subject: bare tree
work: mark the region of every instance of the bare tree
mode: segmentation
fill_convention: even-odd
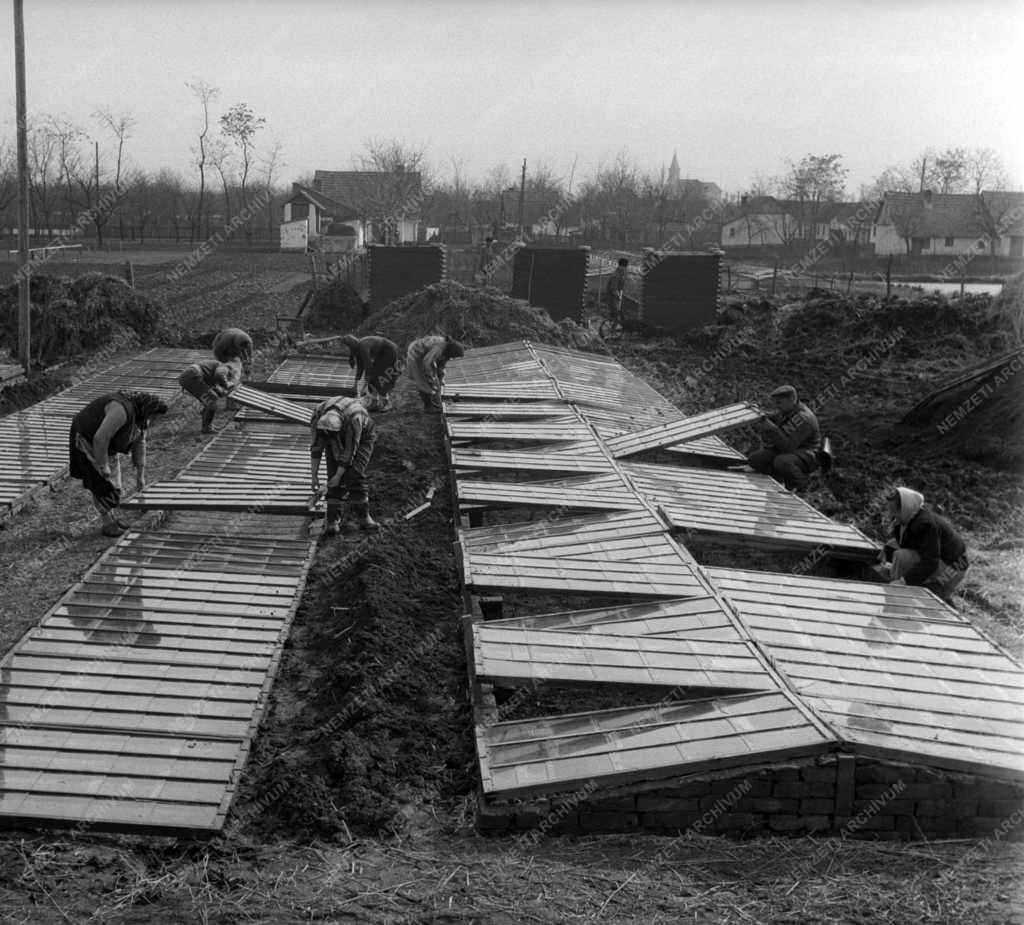
[[[377,234],[383,238],[385,244],[397,239],[400,221],[420,213],[434,182],[427,168],[424,149],[407,145],[394,139],[385,141],[372,139],[366,142],[366,152],[359,160],[362,169],[370,173],[363,187],[362,202],[350,204],[360,212],[362,218],[372,224]]]
[[[111,205],[109,210],[112,214],[116,210],[118,217],[120,234],[123,240],[124,234],[123,212],[120,208],[120,201],[123,196],[122,177],[124,165],[124,148],[132,130],[136,124],[134,118],[127,114],[115,114],[108,107],[95,112],[93,116],[114,135],[117,142],[117,150],[113,182],[113,195],[116,199]]]
[[[18,184],[16,151],[4,140],[0,138],[0,214],[5,213],[12,203],[16,201],[18,194]]]
[[[797,202],[799,228],[798,236],[811,240],[815,239],[820,209],[823,202],[842,200],[845,181],[848,171],[841,164],[841,154],[820,155],[808,154],[797,163],[789,162],[789,172],[780,180],[780,185],[786,196]]]
[[[245,102],[235,105],[219,118],[221,133],[233,143],[238,150],[241,160],[240,185],[241,205],[244,210],[247,203],[246,190],[249,171],[255,155],[254,135],[265,125],[266,120],[255,115]]]
[[[1009,179],[1007,170],[1001,159],[994,149],[978,147],[968,152],[965,165],[965,171],[968,182],[975,196],[980,196],[984,190],[1002,191],[1009,187]]]
[[[913,192],[918,187],[912,172],[906,168],[897,165],[885,168],[871,183],[860,187],[860,201],[881,201],[886,193],[897,192]]]
[[[210,103],[219,95],[220,89],[200,80],[195,83],[185,83],[189,90],[190,89],[202,108],[203,116],[203,127],[199,133],[197,147],[194,151],[196,159],[196,164],[199,174],[199,190],[195,221],[190,230],[190,241],[194,242],[202,233],[202,228],[205,192],[205,172],[207,160],[207,139],[209,131]]]
[[[231,159],[231,152],[224,138],[215,138],[207,141],[207,159],[216,171],[221,181],[224,199],[225,215],[225,222],[230,223],[232,219],[232,207],[230,191]]]
[[[32,126],[29,132],[28,145],[30,197],[32,215],[37,217],[33,224],[37,229],[43,226],[49,233],[53,227],[53,215],[56,205],[56,194],[60,189],[63,178],[60,168],[57,139],[47,126],[45,120],[39,124]]]
[[[263,189],[267,200],[266,211],[268,227],[269,240],[273,240],[274,231],[276,226],[278,213],[277,204],[273,202],[274,192],[281,170],[286,165],[283,158],[284,144],[279,138],[274,138],[270,146],[264,154],[261,159]]]

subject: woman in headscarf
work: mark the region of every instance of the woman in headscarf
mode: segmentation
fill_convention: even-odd
[[[120,536],[128,526],[114,515],[121,499],[122,487],[119,454],[130,454],[135,467],[137,489],[142,490],[146,480],[146,432],[153,418],[168,411],[168,405],[157,396],[144,392],[125,391],[106,394],[93,400],[77,413],[71,424],[69,445],[70,477],[80,479],[93,496],[93,502],[103,521],[103,535]]]
[[[891,557],[890,581],[929,588],[947,603],[953,604],[953,593],[964,579],[969,565],[964,541],[946,518],[926,507],[922,494],[910,488],[900,487],[889,497],[889,512],[892,519],[892,534],[885,551],[887,558]]]
[[[356,398],[340,396],[323,402],[314,409],[311,421],[311,485],[314,492],[320,489],[319,471],[323,454],[327,454],[327,504],[325,533],[330,536],[339,533],[341,525],[341,504],[347,497],[359,524],[365,530],[379,530],[379,525],[369,514],[366,472],[373,450],[376,438],[373,421],[362,402]]]
[[[387,411],[390,407],[390,393],[401,371],[397,345],[381,335],[372,335],[358,339],[352,335],[347,335],[340,340],[350,350],[349,363],[355,370],[355,385],[358,396],[360,381],[365,374],[365,403],[368,410]]]

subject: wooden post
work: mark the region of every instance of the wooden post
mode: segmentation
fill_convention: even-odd
[[[125,277],[129,285],[133,290],[135,287],[134,267],[132,262],[128,261],[125,265]]]
[[[17,144],[18,188],[19,256],[18,292],[19,300],[19,357],[25,376],[30,374],[31,348],[30,283],[31,270],[29,248],[29,182],[27,140],[27,118],[23,0],[14,0]]]
[[[522,167],[521,182],[519,197],[518,213],[519,225],[519,233],[521,238],[525,235],[524,216],[525,190],[526,168],[526,160],[524,159]]]
[[[774,297],[776,293],[776,287],[778,271],[778,263],[776,260],[773,265],[773,273],[771,285],[770,295]]]
[[[848,280],[847,291],[848,296],[851,292],[852,288],[852,284],[854,277],[853,270],[849,274]]]
[[[960,296],[961,302],[964,298],[965,282],[965,267],[961,265],[960,272]]]

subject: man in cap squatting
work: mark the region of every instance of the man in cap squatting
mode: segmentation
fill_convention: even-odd
[[[884,557],[891,560],[889,582],[929,588],[947,603],[953,604],[953,592],[963,581],[969,566],[965,542],[946,518],[927,507],[922,494],[910,488],[900,487],[888,499],[888,511],[891,518],[891,536],[883,552]]]
[[[327,456],[327,504],[325,534],[334,536],[341,531],[341,504],[347,497],[361,527],[367,530],[378,530],[380,525],[369,515],[366,473],[376,439],[374,424],[367,410],[359,399],[340,395],[323,402],[314,409],[311,421],[311,482],[314,493],[320,489],[319,471],[321,460],[325,452]]]
[[[755,471],[772,476],[790,490],[800,490],[806,487],[809,475],[818,467],[817,451],[821,448],[820,428],[816,417],[807,405],[799,401],[797,391],[792,385],[782,385],[770,394],[776,409],[762,418],[761,425],[763,447],[748,456],[748,463]]]

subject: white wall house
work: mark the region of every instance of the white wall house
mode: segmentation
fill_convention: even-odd
[[[917,193],[892,193],[887,195],[872,228],[872,242],[877,255],[935,255],[952,256],[971,252],[1018,258],[1024,257],[1024,193],[983,191],[979,194],[940,194],[924,191]]]

